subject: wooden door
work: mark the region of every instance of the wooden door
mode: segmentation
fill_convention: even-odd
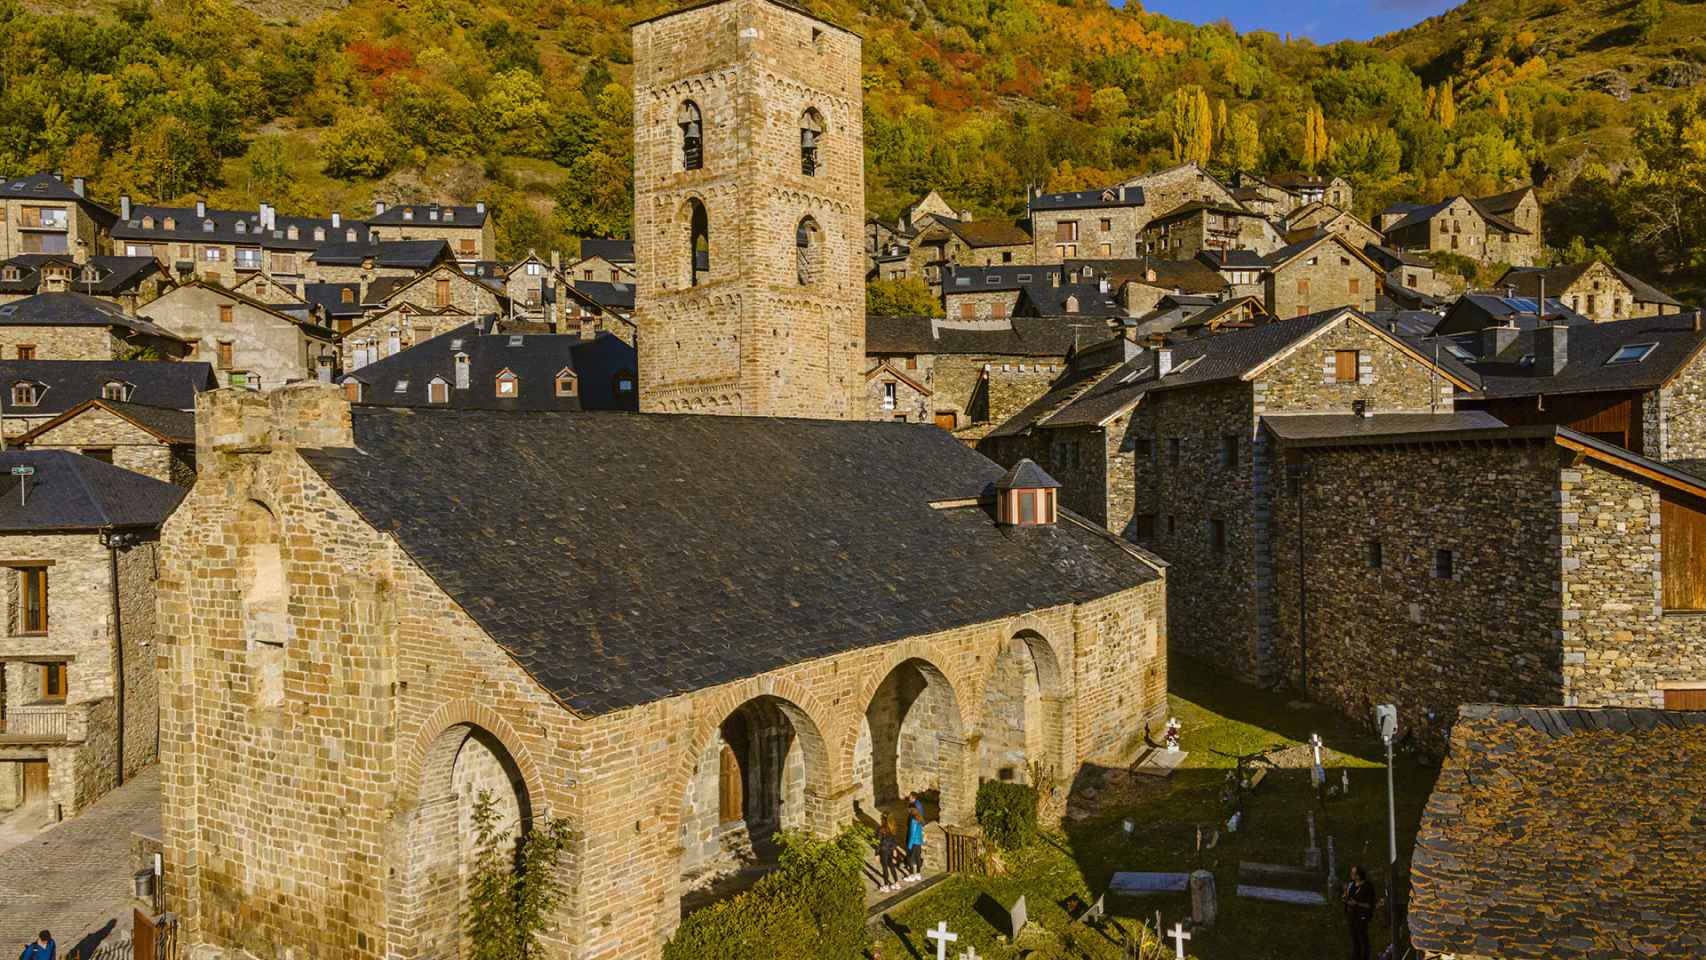
[[[26,804],[36,800],[46,800],[48,796],[48,763],[44,761],[25,761],[21,762],[23,800]]]
[[[1706,610],[1706,512],[1677,501],[1666,499],[1662,502],[1660,535],[1662,543],[1663,602],[1665,610]]]
[[[1666,710],[1706,710],[1706,687],[1692,689],[1668,689],[1664,691],[1664,704]]]
[[[133,960],[158,960],[159,930],[154,920],[142,911],[133,908]]]
[[[934,422],[937,427],[950,432],[957,428],[957,414],[951,412],[939,412],[934,415]]]
[[[744,818],[743,803],[742,776],[737,756],[726,743],[722,748],[719,767],[719,820],[723,823],[738,821]]]

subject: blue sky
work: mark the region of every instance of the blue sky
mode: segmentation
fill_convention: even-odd
[[[1227,19],[1241,32],[1267,30],[1283,36],[1288,30],[1295,36],[1307,36],[1319,43],[1328,43],[1343,39],[1363,40],[1412,25],[1457,5],[1458,0],[1306,0],[1288,3],[1256,0],[1144,0],[1144,9],[1191,22],[1204,23]]]

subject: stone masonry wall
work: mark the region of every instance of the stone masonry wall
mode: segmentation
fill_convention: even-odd
[[[197,344],[196,358],[215,364],[219,378],[225,382],[233,374],[242,373],[259,377],[261,388],[271,389],[288,382],[314,377],[310,354],[333,351],[332,344],[311,343],[301,327],[287,317],[231,297],[218,290],[194,285],[179,287],[142,308],[143,316]],[[221,364],[221,343],[231,343],[231,364]],[[230,307],[230,321],[223,320],[222,307]]]
[[[101,408],[91,408],[30,440],[29,447],[35,449],[68,449],[79,452],[90,449],[111,449],[114,465],[167,482],[181,482],[173,473],[173,452],[171,446],[127,420]]]
[[[108,328],[99,326],[33,326],[0,324],[0,355],[8,359],[17,358],[19,346],[34,346],[34,360],[108,360],[117,358],[122,345],[116,342]],[[7,408],[12,409],[11,397],[7,397]]]
[[[1291,318],[1339,307],[1352,307],[1366,312],[1374,309],[1383,274],[1336,243],[1325,243],[1268,274],[1265,279],[1265,305],[1275,318]]]
[[[1659,437],[1659,450],[1647,450],[1647,455],[1661,460],[1706,458],[1706,351],[1695,357],[1669,385],[1643,395],[1643,407],[1657,403],[1660,422],[1655,432],[1650,421],[1645,436],[1650,448]]]
[[[1034,260],[1038,264],[1058,264],[1071,259],[1132,259],[1139,255],[1139,236],[1154,208],[1135,205],[1059,210],[1032,211]],[[1059,223],[1076,221],[1078,239],[1065,245],[1071,249],[1062,250],[1063,244],[1057,241]]]
[[[949,287],[944,292],[945,316],[953,320],[988,319],[997,318],[996,306],[1000,307],[999,317],[1012,317],[1019,298],[1019,290],[968,292],[956,292],[957,288]],[[966,312],[968,306],[971,312],[969,317]]]

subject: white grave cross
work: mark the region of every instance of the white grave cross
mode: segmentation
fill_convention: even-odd
[[[1180,923],[1176,922],[1173,928],[1168,931],[1168,936],[1175,941],[1177,960],[1185,960],[1185,951],[1184,942],[1192,938],[1191,934],[1186,932]]]
[[[937,960],[947,960],[946,952],[948,944],[958,940],[958,935],[948,931],[945,921],[940,921],[937,928],[926,932],[926,938],[937,940]]]

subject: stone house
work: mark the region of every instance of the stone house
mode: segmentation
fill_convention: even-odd
[[[1353,214],[1327,203],[1316,202],[1304,205],[1287,216],[1283,222],[1287,242],[1305,239],[1312,233],[1338,233],[1344,235],[1355,246],[1361,248],[1382,243],[1384,238],[1382,234]]]
[[[1078,259],[1129,259],[1140,255],[1140,235],[1151,214],[1142,188],[1122,186],[1103,189],[1049,194],[1034,192],[1027,199],[1033,242],[1033,261],[1038,264],[1055,264]]]
[[[211,208],[202,200],[187,208],[133,203],[128,195],[120,195],[118,217],[112,228],[115,251],[126,256],[151,257],[174,276],[234,287],[253,274],[266,273],[280,283],[300,283],[313,278],[310,266],[313,254],[328,245],[366,243],[371,240],[369,228],[361,222],[344,220],[340,214],[318,217],[280,215],[269,202],[247,211]]]
[[[930,391],[930,423],[969,438],[1001,422],[1045,393],[1077,346],[1106,339],[1110,328],[1104,321],[1030,317],[968,321],[935,318],[874,316],[867,318],[866,352],[873,365],[886,364]]]
[[[196,393],[216,386],[212,366],[206,362],[34,360],[0,360],[0,390],[4,390],[4,435],[9,438],[19,436],[91,400],[105,399],[175,410],[193,410]]]
[[[1373,311],[1386,271],[1342,235],[1324,234],[1278,249],[1264,258],[1265,269],[1261,278],[1265,308],[1275,317],[1303,316],[1339,307],[1348,307],[1364,311]]]
[[[1531,186],[1493,196],[1481,198],[1454,196],[1433,204],[1395,204],[1380,212],[1377,225],[1386,237],[1385,245],[1404,252],[1447,251],[1484,262],[1531,266],[1542,252],[1541,209]]]
[[[1264,417],[1285,413],[1327,414],[1362,411],[1450,412],[1455,391],[1469,385],[1398,336],[1350,309],[1341,308],[1301,318],[1280,320],[1147,350],[1097,374],[1065,378],[1056,391],[992,432],[1000,443],[989,448],[1006,458],[1021,455],[1084,482],[1101,475],[1109,485],[1104,492],[1073,494],[1081,505],[1101,499],[1110,504],[1108,518],[1126,535],[1171,563],[1170,579],[1182,592],[1172,606],[1174,653],[1201,658],[1234,675],[1261,682],[1277,677],[1272,650],[1272,571],[1277,561],[1265,520],[1277,499],[1269,479],[1270,443],[1260,426]],[[1084,463],[1085,451],[1099,451],[1104,464],[1090,477],[1072,473],[1072,456]],[[1055,429],[1077,431],[1060,435],[1077,441],[1077,452],[1056,449]],[[1221,599],[1213,606],[1192,601],[1204,595]]]
[[[455,305],[423,308],[405,300],[394,306],[375,311],[339,336],[340,370],[346,374],[352,374],[371,364],[397,355],[427,341],[472,323],[491,324],[497,319],[493,313],[478,317]]]
[[[584,238],[579,241],[579,258],[568,268],[567,273],[575,279],[610,282],[633,281],[635,269],[634,241],[628,239],[606,238]]]
[[[1706,750],[1706,712],[1684,710],[1582,709],[1473,703],[1454,710],[1449,755],[1423,812],[1411,868],[1413,894],[1407,911],[1413,944],[1424,960],[1515,960],[1530,957],[1579,958],[1606,956],[1684,957],[1700,954],[1699,932],[1706,927],[1706,875],[1697,868],[1706,857],[1706,834],[1684,814],[1706,805],[1696,759]]]
[[[370,290],[366,295],[370,300],[383,300],[385,293],[439,267],[447,267],[453,272],[463,276],[447,242],[437,239],[325,243],[308,256],[308,281],[315,283],[360,283]]]
[[[945,275],[955,267],[980,267],[1013,264],[1032,264],[1034,257],[1032,234],[1021,223],[1010,220],[965,220],[943,217],[932,217],[911,240],[906,249],[906,276],[921,276],[934,288],[945,288]]]
[[[0,498],[0,541],[4,542],[7,620],[0,640],[0,811],[25,810],[31,826],[73,815],[156,759],[158,703],[155,590],[159,567],[155,544],[160,526],[185,493],[182,488],[63,450],[0,451],[7,486]]]
[[[338,380],[351,402],[383,406],[526,411],[543,410],[637,410],[636,356],[632,346],[614,335],[602,334],[586,339],[574,334],[494,332],[488,322],[465,323],[344,374]]]
[[[1597,260],[1546,268],[1530,267],[1514,267],[1496,282],[1495,288],[1528,298],[1546,297],[1564,302],[1573,311],[1597,323],[1646,316],[1661,316],[1682,313],[1683,306],[1671,296],[1629,273]]]
[[[1054,265],[1027,265],[951,266],[942,275],[941,288],[945,316],[958,320],[1003,319],[1013,316],[1023,287],[1033,284],[1060,283],[1063,275],[1062,268]]]
[[[1266,180],[1273,185],[1287,191],[1298,198],[1301,205],[1326,204],[1341,210],[1349,210],[1354,204],[1354,193],[1351,184],[1342,177],[1335,175],[1319,175],[1293,171],[1269,176]]]
[[[1376,243],[1364,245],[1362,249],[1368,257],[1386,270],[1384,287],[1388,296],[1402,295],[1401,291],[1409,291],[1415,294],[1434,299],[1449,297],[1454,293],[1452,286],[1439,277],[1431,262],[1418,255],[1400,252]]]
[[[394,309],[406,303],[420,310],[443,310],[453,308],[471,316],[501,315],[508,316],[511,312],[510,298],[492,284],[467,274],[453,264],[439,263],[413,276],[395,281],[384,290],[377,292],[376,302],[383,304],[385,309]]]
[[[1245,171],[1238,171],[1233,175],[1229,189],[1232,200],[1259,215],[1274,220],[1280,220],[1303,204],[1303,200],[1294,193],[1258,175]]]
[[[907,423],[935,423],[938,419],[932,403],[934,391],[898,367],[891,360],[881,360],[866,373],[867,393],[867,419]],[[950,423],[945,417],[941,427],[951,430],[958,428],[959,420],[957,416]]]
[[[1401,725],[1436,744],[1457,704],[1489,700],[1556,705],[1663,706],[1671,683],[1706,685],[1706,652],[1699,644],[1706,602],[1706,480],[1562,426],[1508,426],[1478,410],[1453,414],[1346,417],[1269,416],[1263,421],[1274,449],[1267,482],[1278,492],[1271,513],[1273,567],[1275,673],[1319,701],[1361,717],[1373,703],[1396,703]]]
[[[1272,225],[1264,218],[1237,204],[1213,203],[1198,200],[1187,202],[1149,221],[1143,228],[1142,253],[1162,259],[1187,260],[1206,250],[1250,250],[1260,254],[1269,253],[1283,245]]]
[[[87,400],[9,441],[20,448],[42,450],[62,449],[161,481],[188,488],[195,480],[195,444],[193,411],[101,398]]]
[[[979,779],[1025,779],[1036,762],[1070,780],[1086,759],[1125,763],[1136,731],[1165,718],[1166,630],[1161,565],[1054,504],[1052,486],[1004,488],[1001,468],[929,427],[769,418],[348,408],[330,386],[302,384],[266,395],[216,390],[198,411],[204,475],[166,528],[160,606],[166,663],[162,750],[167,901],[185,943],[340,959],[439,956],[455,952],[472,788],[490,789],[506,818],[567,820],[575,836],[560,865],[569,894],[542,946],[546,958],[657,958],[693,880],[726,864],[737,842],[764,848],[777,826],[823,832],[892,807],[903,791],[924,791],[933,822],[965,824]],[[993,484],[1021,505],[1004,523],[984,491]],[[516,524],[517,497],[563,507]],[[880,617],[846,592],[887,594]],[[495,528],[506,531],[503,549],[468,549]],[[764,504],[730,522],[730,499]],[[617,508],[617,502],[670,505],[664,511]],[[895,543],[927,541],[931,551],[895,550]],[[829,475],[801,464],[847,462]]]
[[[1510,425],[1553,425],[1567,427],[1654,459],[1664,461],[1706,457],[1706,339],[1700,311],[1680,316],[1639,318],[1605,323],[1552,324],[1523,330],[1513,326],[1492,327],[1477,335],[1454,338],[1475,388],[1457,397],[1459,408],[1484,410]]]
[[[1509,296],[1502,293],[1470,291],[1453,300],[1431,333],[1443,337],[1448,337],[1472,346],[1479,343],[1482,332],[1491,327],[1512,327],[1528,330],[1540,325],[1543,312],[1546,324],[1587,325],[1593,322],[1572,310],[1562,301],[1548,297],[1544,303],[1544,311],[1537,299]]]
[[[1108,321],[1110,327],[1130,314],[1126,301],[1110,279],[1104,276],[1090,281],[1055,283],[1030,283],[1021,287],[1013,315],[1024,317],[1056,317],[1071,320],[1078,318],[1101,318]]]
[[[0,306],[0,355],[21,360],[122,360],[150,354],[162,359],[179,359],[190,353],[190,344],[182,337],[143,317],[130,315],[118,304],[76,292],[53,292],[34,295]]]
[[[141,308],[142,317],[174,331],[191,345],[189,357],[209,361],[225,383],[256,389],[269,389],[298,380],[329,377],[337,361],[336,331],[284,313],[263,302],[203,280],[193,280],[173,289]]]
[[[76,177],[68,184],[57,174],[40,173],[0,181],[0,261],[28,254],[68,255],[79,264],[92,256],[110,254],[112,250],[110,233],[115,214],[87,198],[84,178]]]
[[[495,226],[483,201],[468,206],[412,203],[389,205],[376,199],[373,214],[367,222],[371,234],[379,241],[443,240],[458,262],[467,263],[490,259],[496,255]]]
[[[1146,213],[1145,218],[1174,210],[1187,203],[1198,202],[1224,206],[1239,204],[1229,187],[1194,161],[1179,164],[1133,177],[1120,184],[1129,192],[1137,191],[1144,201]],[[1097,254],[1086,249],[1080,256],[1091,257]],[[1145,224],[1141,221],[1138,225],[1140,231]]]
[[[94,255],[79,263],[69,255],[23,254],[0,263],[0,303],[13,302],[38,293],[61,292],[76,292],[110,301],[134,314],[138,305],[152,299],[171,285],[171,280],[153,258]]]

